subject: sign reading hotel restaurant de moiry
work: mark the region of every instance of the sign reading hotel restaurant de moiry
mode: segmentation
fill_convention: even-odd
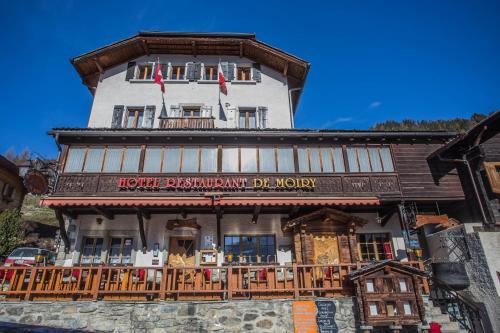
[[[313,191],[316,185],[316,178],[280,177],[272,179],[268,178],[258,178],[230,177],[125,177],[119,178],[117,186],[122,190],[137,191],[145,191],[176,190],[193,191],[210,189],[213,190],[228,190],[233,191],[238,190],[242,191],[247,190],[300,190]]]

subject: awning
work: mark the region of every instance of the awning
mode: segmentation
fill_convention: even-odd
[[[41,200],[41,205],[55,207],[91,206],[116,207],[159,207],[164,206],[168,207],[177,206],[254,206],[258,205],[265,206],[351,206],[380,205],[379,199],[375,197],[295,197],[291,198],[283,197],[223,197],[219,198],[207,197],[102,197],[49,197]]]

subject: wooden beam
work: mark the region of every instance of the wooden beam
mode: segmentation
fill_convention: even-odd
[[[69,253],[70,241],[65,227],[65,223],[61,209],[55,209],[55,216],[59,223],[60,234],[62,239],[64,243],[65,253]]]
[[[103,216],[109,220],[113,220],[114,218],[114,213],[106,209],[99,207],[92,207],[93,210],[97,213]]]
[[[197,56],[197,52],[196,43],[197,42],[193,41],[191,43],[193,56],[195,57]]]
[[[289,62],[287,61],[286,60],[283,72],[284,77],[285,76],[287,76],[288,72]]]
[[[187,212],[184,208],[182,209],[181,210],[181,214],[182,218],[186,219],[187,217]]]
[[[295,216],[299,213],[300,207],[301,206],[295,205],[297,206],[293,206],[289,213],[289,217],[292,218],[297,217]]]
[[[221,249],[222,245],[221,224],[221,220],[223,215],[222,210],[220,206],[215,206],[215,210],[217,227],[217,246],[219,250]]]
[[[141,44],[144,50],[148,57],[150,55],[150,51],[146,41],[147,40],[143,39],[141,40]]]
[[[146,239],[144,225],[143,216],[141,212],[138,212],[137,215],[139,227],[140,236],[143,250],[143,253],[145,253],[147,248],[147,241]]]
[[[78,218],[78,214],[72,211],[68,210],[62,210],[61,213],[74,220],[76,220]]]
[[[242,57],[243,57],[244,52],[243,51],[244,49],[243,42],[240,41],[239,46],[239,56]]]
[[[101,75],[104,71],[103,67],[102,67],[97,58],[94,58],[94,60],[95,64],[98,69],[98,70]]]

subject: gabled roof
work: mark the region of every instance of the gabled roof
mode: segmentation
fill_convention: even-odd
[[[165,32],[140,32],[136,35],[128,38],[89,52],[73,58],[71,62],[81,77],[84,84],[91,89],[97,85],[100,72],[139,57],[152,54],[171,54],[236,56],[245,57],[265,65],[284,74],[289,78],[296,81],[296,86],[302,86],[306,78],[310,64],[304,60],[257,40],[255,34],[235,33],[209,33]]]
[[[284,231],[289,230],[295,226],[306,222],[311,221],[317,220],[322,218],[326,221],[333,223],[340,223],[345,225],[349,224],[353,224],[359,226],[366,224],[367,222],[366,220],[361,218],[339,210],[325,207],[312,212],[290,220],[285,223],[282,228]]]
[[[432,153],[427,159],[431,159],[439,155],[443,157],[460,157],[459,155],[475,145],[480,144],[500,133],[500,111],[496,111],[467,132],[460,135]]]
[[[348,274],[348,279],[353,280],[359,278],[359,277],[370,273],[378,270],[386,266],[390,266],[400,271],[421,276],[425,276],[429,275],[426,272],[408,265],[403,264],[398,261],[390,259],[386,259],[388,260],[383,260],[378,262],[374,262],[368,265],[354,271]]]

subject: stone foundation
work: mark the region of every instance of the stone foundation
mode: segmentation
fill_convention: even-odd
[[[215,302],[161,302],[157,303],[105,302],[0,302],[0,332],[18,332],[24,329],[29,332],[177,332],[293,332],[293,320],[291,310],[293,300],[249,300],[247,301]],[[356,332],[352,298],[335,299],[337,309],[335,319],[340,333]]]

